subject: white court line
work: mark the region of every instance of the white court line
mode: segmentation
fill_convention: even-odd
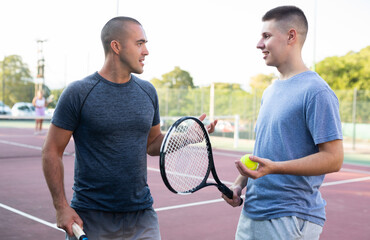
[[[370,177],[361,177],[363,178],[358,178],[345,180],[341,180],[332,182],[327,182],[322,184],[323,188],[325,186],[329,186],[342,184],[349,183],[364,181],[370,180]]]
[[[170,210],[182,208],[196,206],[208,204],[220,202],[224,201],[224,199],[220,198],[218,199],[211,200],[205,201],[197,202],[186,204],[177,205],[173,206],[158,208],[155,209],[156,212]],[[242,197],[244,197],[243,195]]]
[[[56,226],[56,224],[53,224],[36,217],[26,213],[18,210],[14,208],[8,206],[1,203],[0,202],[0,207],[1,207],[10,211],[14,213],[18,214],[27,218],[45,225],[57,230],[65,232],[61,229]]]
[[[36,150],[40,150],[41,152],[42,148],[41,147],[29,145],[28,144],[24,144],[8,141],[4,140],[0,140],[0,143],[2,143],[15,146],[27,148]]]
[[[15,213],[35,221],[50,227],[57,230],[65,232],[64,231],[64,230],[57,228],[56,224],[50,223],[39,218],[33,216],[24,212],[20,211],[16,209],[0,203],[0,207],[1,207]],[[215,203],[225,201],[221,198],[217,199],[197,202],[186,204],[171,206],[159,208],[157,208],[154,210],[158,212],[161,211],[172,210],[177,209],[196,206]],[[357,182],[370,180],[370,177],[362,177],[364,178],[360,178],[345,180],[337,181],[324,183],[322,186],[329,186],[343,184]],[[152,168],[148,170],[159,171],[158,169]]]
[[[41,219],[16,209],[0,203],[0,207],[1,207],[15,213],[50,227],[60,231],[64,231],[56,226],[56,224],[50,223]],[[155,209],[157,212],[177,209],[196,206],[215,203],[225,201],[221,198],[217,199],[211,200],[191,203],[158,208]],[[323,182],[322,187],[350,183],[370,180],[370,177],[365,177],[361,178],[358,178],[346,180],[336,181],[324,183]],[[3,140],[0,140],[1,143],[39,150],[43,149],[41,147],[24,144],[17,143]],[[214,154],[219,155],[235,157],[240,157],[240,154],[236,154],[220,152],[215,151]],[[341,170],[348,171],[366,173],[370,173],[365,171],[344,168]],[[148,167],[148,170],[158,172],[161,170],[154,168]],[[226,184],[233,184],[230,182],[222,181]]]
[[[223,156],[234,157],[238,159],[242,157],[244,154],[242,152],[238,154],[236,153],[218,152],[220,151],[214,150],[212,151],[213,155],[218,155]]]
[[[22,147],[26,148],[31,149],[42,151],[42,147],[30,145],[28,144],[23,144],[15,142],[8,141],[4,140],[0,140],[0,143],[11,145],[15,146]],[[74,153],[64,152],[63,155],[68,155],[66,156],[74,155]]]
[[[370,174],[370,171],[361,170],[346,168],[341,168],[341,171],[345,171],[350,172],[359,173]]]

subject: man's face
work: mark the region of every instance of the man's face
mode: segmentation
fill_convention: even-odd
[[[263,59],[265,60],[266,65],[270,66],[274,66],[278,68],[282,64],[284,63],[287,55],[286,53],[287,39],[288,35],[283,33],[281,29],[278,26],[279,23],[274,20],[264,21],[262,29],[261,38],[257,45],[257,48],[262,50],[263,55]]]
[[[145,56],[147,56],[149,53],[146,46],[147,40],[145,33],[143,29],[139,24],[133,23],[127,23],[126,34],[125,40],[121,41],[122,50],[120,53],[120,61],[125,69],[126,67],[129,72],[141,74],[143,71]]]

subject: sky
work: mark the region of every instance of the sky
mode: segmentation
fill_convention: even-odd
[[[283,5],[296,5],[304,11],[309,23],[309,32],[303,51],[303,59],[307,66],[331,56],[342,56],[351,51],[357,52],[370,44],[370,33],[368,29],[370,22],[370,0],[227,0],[65,0],[61,1],[41,0],[0,0],[0,60],[9,55],[20,55],[31,71],[32,76],[36,77],[38,52],[37,40],[46,40],[43,44],[43,53],[45,60],[45,83],[52,89],[62,88],[69,84],[101,69],[104,62],[104,55],[99,33],[106,22],[117,15],[133,17],[142,24],[147,36],[149,53],[145,61],[144,72],[138,76],[146,80],[156,79],[173,70],[177,66],[190,73],[196,86],[206,86],[214,82],[240,83],[244,88],[248,86],[250,78],[258,74],[278,74],[275,68],[265,66],[262,53],[256,46],[261,34],[262,25],[261,18],[271,8]]]

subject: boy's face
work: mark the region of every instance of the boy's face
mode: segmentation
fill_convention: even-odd
[[[261,38],[257,45],[257,48],[262,50],[263,55],[263,59],[265,60],[266,65],[270,66],[274,66],[278,68],[286,61],[287,53],[286,55],[288,37],[288,33],[283,33],[281,24],[281,22],[277,22],[274,20],[264,21],[263,24]]]

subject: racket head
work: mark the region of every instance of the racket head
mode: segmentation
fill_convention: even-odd
[[[160,151],[160,170],[163,181],[169,190],[178,194],[190,194],[208,185],[206,182],[214,163],[208,158],[212,156],[212,152],[208,134],[203,124],[199,119],[192,117],[182,117],[173,124],[165,135]]]

